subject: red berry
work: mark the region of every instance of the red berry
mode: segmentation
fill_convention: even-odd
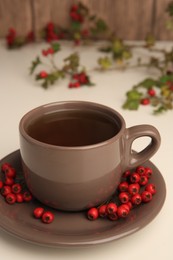
[[[113,221],[115,221],[119,218],[118,217],[117,213],[111,213],[113,214],[108,214],[108,218]]]
[[[130,179],[131,183],[138,183],[140,180],[140,175],[137,173],[135,172],[131,174]]]
[[[68,87],[70,88],[74,88],[74,86],[75,88],[74,83],[70,82]]]
[[[129,201],[126,203],[122,205],[126,205],[130,208],[128,209],[131,210],[133,206],[131,201]]]
[[[54,50],[51,46],[49,49],[48,47],[47,53],[50,54],[54,54]]]
[[[142,200],[141,195],[138,193],[136,194],[131,197],[131,201],[134,205],[138,205],[141,204]]]
[[[2,196],[5,196],[3,197],[7,196],[7,194],[11,193],[11,186],[8,186],[6,185],[2,187],[1,192]]]
[[[48,54],[47,50],[42,50],[42,54],[43,56],[47,56]]]
[[[11,178],[15,178],[16,176],[16,170],[14,168],[10,167],[11,168],[6,169],[5,174],[5,176]]]
[[[54,218],[54,214],[52,213],[53,212],[47,211],[43,213],[42,218],[42,222],[48,224],[53,222]]]
[[[130,195],[136,195],[134,194],[139,193],[140,187],[141,186],[137,183],[134,183],[130,184],[128,188],[128,193],[129,191]]]
[[[21,203],[24,201],[23,196],[23,194],[19,193],[17,193],[16,196],[16,202]]]
[[[139,184],[142,186],[145,186],[148,182],[148,178],[144,175],[143,174],[140,178]]]
[[[80,87],[80,82],[75,82],[74,85],[75,89],[76,88]]]
[[[117,213],[118,217],[122,217],[123,218],[127,217],[127,216],[129,213],[129,211],[127,207],[123,205],[120,205],[117,210]]]
[[[141,175],[142,174],[145,172],[145,167],[143,166],[139,166],[136,168],[136,172]]]
[[[12,186],[14,183],[14,179],[9,177],[6,177],[4,183],[6,185]]]
[[[32,200],[32,196],[30,192],[27,191],[23,193],[23,197],[24,201],[28,202]]]
[[[145,190],[149,192],[153,195],[156,193],[156,188],[154,184],[148,184],[145,188]]]
[[[12,192],[16,194],[20,193],[22,189],[21,185],[18,183],[16,183],[12,185]]]
[[[107,213],[110,214],[116,213],[117,209],[117,205],[115,203],[111,202],[109,204],[108,202],[107,209]]]
[[[119,199],[121,202],[122,203],[127,203],[129,200],[129,194],[126,192],[121,192],[119,195]]]
[[[99,214],[99,212],[97,208],[90,208],[87,213],[87,215],[89,220],[96,220],[98,218]]]
[[[44,208],[40,207],[38,207],[34,209],[33,214],[35,218],[41,218],[44,212]]]
[[[71,8],[71,12],[72,11],[76,12],[78,10],[78,6],[77,5],[73,5]]]
[[[107,214],[107,205],[103,205],[98,208],[99,216],[101,217],[105,217]]]
[[[4,172],[5,174],[6,170],[7,170],[12,167],[11,166],[9,163],[3,163],[1,167],[2,172]]]
[[[156,91],[153,89],[149,89],[148,92],[149,95],[153,97],[154,96],[156,95]]]
[[[125,178],[128,178],[131,174],[130,170],[126,170],[123,174],[124,179]]]
[[[152,176],[153,172],[151,168],[147,167],[145,169],[144,175],[148,178],[150,178]]]
[[[128,186],[129,186],[128,182],[121,182],[118,187],[118,188],[120,192],[127,191],[128,190]]]
[[[48,73],[45,71],[41,71],[39,75],[41,79],[42,78],[47,78],[48,77]]]
[[[1,180],[0,183],[0,189],[3,189],[1,188],[5,185],[4,184]]]
[[[88,83],[88,79],[87,75],[83,72],[79,74],[79,82],[82,84],[84,84]]]
[[[147,105],[150,104],[150,100],[147,98],[143,98],[141,101],[142,106],[143,105]]]
[[[152,200],[152,196],[151,192],[147,191],[143,191],[141,195],[142,201],[143,202],[150,202]]]
[[[6,197],[5,198],[6,202],[10,204],[14,204],[16,201],[16,195],[12,193],[8,193]]]

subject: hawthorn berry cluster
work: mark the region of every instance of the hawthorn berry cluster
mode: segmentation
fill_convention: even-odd
[[[13,28],[9,28],[8,32],[6,36],[6,42],[9,49],[16,48],[18,48],[28,43],[34,42],[35,38],[34,33],[32,31],[27,34],[26,36],[22,37],[23,36],[18,36],[16,30]]]
[[[134,207],[136,207],[143,203],[147,203],[152,200],[153,196],[156,192],[156,188],[154,184],[149,182],[153,172],[151,168],[142,166],[138,166],[134,171],[127,170],[123,175],[122,180],[118,186],[118,189],[116,193],[107,203],[103,204],[96,208],[97,207],[90,208],[87,212],[87,216],[89,220],[95,220],[99,217],[103,218],[107,218],[113,221],[117,220],[120,218],[126,218]]]
[[[3,165],[2,163],[1,170],[3,174],[2,179],[1,181],[0,179],[0,191],[1,195],[5,198],[5,201],[9,204],[13,204],[17,202],[19,203],[26,202],[30,202],[32,199],[32,194],[27,190],[23,188],[21,184],[17,182],[16,177],[16,170],[8,163],[4,163]]]

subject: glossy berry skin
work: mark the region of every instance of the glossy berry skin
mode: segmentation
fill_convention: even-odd
[[[6,170],[7,170],[12,167],[11,166],[9,163],[3,163],[1,167],[2,172],[4,172],[5,174]]]
[[[34,209],[33,213],[34,217],[38,219],[41,218],[44,212],[44,208],[40,207],[38,207]]]
[[[14,179],[9,177],[6,177],[4,183],[6,185],[12,186],[14,183]]]
[[[128,193],[129,191],[130,195],[136,195],[134,194],[139,193],[140,187],[141,186],[137,183],[132,183],[134,184],[130,184],[128,188]]]
[[[6,197],[10,192],[11,194],[11,187],[6,185],[4,185],[1,190],[1,192],[2,196]]]
[[[16,195],[12,193],[8,193],[6,197],[5,198],[6,202],[9,204],[14,204],[16,201]]]
[[[23,194],[19,193],[15,194],[16,196],[16,202],[21,203],[24,201],[23,196]]]
[[[154,184],[148,184],[145,188],[145,190],[149,192],[153,195],[156,193],[156,188]]]
[[[128,186],[129,186],[128,182],[122,182],[118,185],[118,189],[120,192],[124,192],[128,190]]]
[[[3,189],[1,188],[5,185],[4,184],[1,180],[0,183],[0,189]]]
[[[143,166],[139,166],[136,168],[136,172],[141,175],[145,172],[145,167]]]
[[[110,220],[115,221],[119,218],[118,217],[117,213],[112,213],[114,214],[109,214],[108,217]]]
[[[31,193],[30,193],[27,191],[23,193],[23,197],[24,201],[29,202],[32,200],[32,196]]]
[[[131,197],[131,201],[133,205],[140,205],[142,201],[142,198],[140,194],[138,193],[136,194]]]
[[[150,100],[147,98],[143,98],[141,101],[142,106],[143,105],[147,105],[150,104]]]
[[[48,74],[46,71],[41,71],[39,75],[39,77],[43,79],[46,78],[47,78]]]
[[[147,167],[146,166],[144,175],[148,178],[150,178],[152,176],[153,172],[151,168]]]
[[[101,217],[105,217],[107,214],[107,205],[104,205],[100,206],[98,210],[100,218]]]
[[[118,197],[120,198],[118,199],[122,202],[120,203],[127,203],[128,202],[130,198],[128,193],[126,192],[121,192]]]
[[[144,175],[142,175],[140,179],[139,183],[141,186],[145,186],[148,182],[148,178]]]
[[[18,183],[16,183],[12,185],[12,192],[15,194],[17,194],[21,192],[22,188],[20,184]]]
[[[152,196],[151,192],[147,191],[143,191],[141,194],[142,202],[146,202],[144,203],[149,202],[152,200]]]
[[[97,208],[90,208],[87,213],[87,216],[89,220],[96,220],[98,218],[99,214],[99,212]]]
[[[16,176],[16,170],[14,168],[10,167],[11,168],[6,169],[5,174],[6,177],[11,178],[15,178]]]
[[[156,95],[156,91],[153,89],[149,89],[148,92],[148,94],[152,97]]]
[[[123,204],[119,206],[117,210],[117,213],[118,217],[123,218],[127,217],[127,216],[129,213],[129,209],[125,206]]]
[[[108,202],[107,209],[107,214],[111,214],[116,213],[117,209],[117,205],[115,203],[111,202],[109,204]]]
[[[42,222],[48,224],[52,223],[54,219],[54,214],[52,212],[48,211],[47,211],[43,213],[42,218]]]
[[[135,172],[131,174],[130,178],[130,182],[133,183],[138,183],[140,180],[140,175],[137,173]]]

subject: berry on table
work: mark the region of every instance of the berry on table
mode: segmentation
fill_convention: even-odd
[[[131,174],[130,179],[131,183],[138,183],[140,180],[140,175],[137,173],[135,172]]]
[[[141,101],[142,106],[143,105],[147,105],[151,103],[150,102],[149,98],[143,98]]]
[[[119,206],[117,210],[117,213],[118,217],[124,218],[127,217],[128,213],[129,215],[129,209],[125,206],[123,204]]]
[[[16,201],[16,195],[13,193],[8,193],[6,197],[5,198],[6,202],[10,204],[14,204]]]
[[[23,194],[22,193],[18,193],[14,195],[16,195],[16,202],[21,203],[24,201],[23,196]]]
[[[152,200],[152,196],[151,192],[145,190],[145,192],[144,190],[141,194],[142,202],[150,202]]]
[[[137,183],[134,183],[130,184],[128,188],[128,193],[129,191],[130,195],[136,195],[134,194],[139,193],[140,187],[141,186]]]
[[[98,209],[93,207],[94,208],[90,208],[87,213],[88,219],[91,220],[96,220],[98,218],[99,214],[99,213]]]
[[[155,90],[151,88],[152,89],[148,89],[148,94],[152,97],[156,95],[156,91]]]
[[[44,212],[44,208],[40,207],[38,207],[34,209],[33,214],[35,218],[41,218]]]
[[[5,197],[10,193],[11,193],[11,186],[5,185],[4,185],[1,190],[1,195]]]
[[[118,189],[120,192],[124,192],[128,190],[128,186],[129,186],[128,182],[122,182],[118,185]]]
[[[120,198],[118,199],[122,202],[120,203],[127,203],[128,202],[130,198],[128,193],[126,192],[121,192],[118,197]]]
[[[53,222],[54,218],[54,214],[53,213],[49,211],[45,211],[42,216],[42,222],[48,224]]]
[[[148,184],[145,188],[145,190],[149,192],[153,195],[156,193],[156,189],[155,185],[150,183],[151,184]]]
[[[107,205],[105,204],[103,205],[98,208],[99,216],[101,217],[105,217],[107,214]]]
[[[39,77],[43,79],[48,77],[48,73],[46,71],[42,71],[39,73]]]
[[[140,205],[142,201],[142,198],[140,194],[138,193],[136,194],[131,197],[131,201],[133,205]]]
[[[109,204],[108,202],[107,209],[107,213],[110,214],[116,213],[117,209],[117,205],[115,203],[111,202]]]
[[[22,188],[20,184],[18,183],[16,183],[12,185],[12,192],[16,194],[21,192]]]
[[[24,201],[28,202],[32,200],[32,196],[30,192],[27,191],[23,193],[23,197]]]

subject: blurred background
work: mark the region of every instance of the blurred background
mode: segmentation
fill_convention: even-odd
[[[172,1],[168,0],[103,0],[81,0],[82,3],[89,8],[91,12],[105,20],[110,29],[119,37],[126,40],[143,40],[148,32],[155,36],[156,40],[170,40],[172,37],[172,31],[164,29],[169,15],[165,12],[168,4]],[[69,10],[72,5],[80,1],[64,0],[0,0],[0,38],[5,37],[8,31],[9,27],[14,27],[21,36],[26,34],[26,32],[33,31],[38,41],[40,37],[40,30],[50,21],[64,27],[68,27],[70,23]]]

